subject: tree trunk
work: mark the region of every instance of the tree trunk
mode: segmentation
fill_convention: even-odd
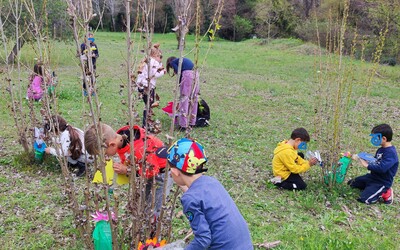
[[[109,0],[108,3],[108,7],[110,11],[111,21],[111,29],[112,31],[116,31],[115,18],[115,4],[114,0]]]
[[[313,7],[314,3],[314,1],[312,0],[306,0],[305,2],[304,0],[305,8],[305,17],[308,18],[309,18],[310,12]]]
[[[20,38],[21,39],[18,39],[12,50],[7,59],[8,64],[13,64],[15,61],[15,59],[25,42],[26,41]]]

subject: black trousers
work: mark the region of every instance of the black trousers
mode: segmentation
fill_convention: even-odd
[[[69,162],[68,161],[68,166],[72,168],[76,168],[80,170],[83,169],[85,169],[85,163],[83,162],[76,161],[78,162],[74,164],[72,164]]]
[[[147,117],[147,105],[148,101],[150,102],[150,106],[154,103],[155,99],[155,91],[156,90],[152,89],[150,91],[150,98],[147,94],[147,91],[143,90],[142,95],[143,95],[143,99],[145,106],[144,110],[143,111],[143,120],[142,118],[143,127],[145,126]],[[150,108],[151,110],[151,107]]]
[[[276,183],[275,185],[281,188],[291,190],[304,190],[307,186],[307,185],[303,180],[299,174],[293,174],[292,172],[288,178],[280,183]]]

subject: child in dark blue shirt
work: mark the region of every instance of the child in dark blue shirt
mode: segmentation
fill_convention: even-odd
[[[171,174],[177,185],[188,188],[181,198],[184,213],[188,219],[194,234],[194,238],[185,249],[230,249],[251,250],[253,247],[248,227],[246,222],[229,194],[217,179],[207,176],[203,176],[202,173],[208,170],[202,167],[207,161],[203,147],[197,142],[191,139],[183,138],[174,143],[169,149],[162,148],[157,151],[158,155],[167,159],[171,167]]]
[[[370,173],[358,177],[353,180],[350,180],[348,184],[352,187],[362,190],[360,197],[358,201],[368,204],[376,203],[381,197],[385,204],[391,204],[393,201],[393,191],[392,186],[394,178],[397,172],[399,163],[396,149],[391,143],[393,132],[391,127],[386,124],[381,124],[373,128],[371,132],[372,137],[371,142],[374,146],[380,146],[375,155],[376,160],[372,161],[367,161],[357,157],[360,161],[361,165],[370,170]]]
[[[194,65],[192,61],[187,58],[182,58],[181,74],[184,71],[188,70],[192,70],[194,69]],[[179,60],[179,58],[171,57],[167,59],[167,64],[168,66],[173,68],[175,74],[179,73],[178,72]]]
[[[182,130],[186,130],[190,126],[192,127],[196,125],[197,112],[198,104],[198,97],[200,89],[199,72],[195,69],[195,65],[190,59],[186,58],[182,58],[181,72],[178,72],[179,66],[179,58],[173,57],[168,57],[166,64],[166,69],[169,74],[171,69],[173,70],[173,75],[177,74],[178,76],[180,73],[179,85],[180,91],[179,102],[177,108],[177,114],[178,116],[176,122]]]

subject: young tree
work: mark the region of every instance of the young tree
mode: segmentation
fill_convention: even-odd
[[[4,51],[5,58],[2,58],[6,69],[6,77],[3,79],[10,98],[9,107],[10,108],[16,129],[19,143],[21,144],[26,153],[30,151],[30,143],[28,133],[29,124],[27,124],[27,114],[22,103],[23,96],[21,82],[21,65],[19,51],[23,44],[22,39],[23,35],[28,31],[24,30],[21,30],[22,24],[21,18],[23,10],[23,1],[10,1],[7,3],[10,8],[6,8],[2,5],[0,5],[0,25],[1,39]],[[15,44],[11,50],[8,45],[15,41]],[[10,29],[6,30],[6,27],[13,27],[15,30]],[[17,68],[15,68],[14,64],[15,60],[17,63]]]

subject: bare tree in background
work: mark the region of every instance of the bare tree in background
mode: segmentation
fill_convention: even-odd
[[[172,4],[175,16],[177,19],[177,25],[172,29],[176,34],[178,43],[177,48],[179,50],[181,49],[181,45],[184,50],[185,45],[185,37],[186,35],[189,31],[189,27],[191,22],[193,18],[193,6],[194,1],[192,0],[173,0]]]
[[[93,2],[94,10],[97,15],[98,15],[99,19],[98,27],[101,27],[102,31],[104,28],[103,17],[105,9],[106,9],[105,1],[97,0],[92,0]]]
[[[107,8],[110,12],[111,24],[112,29],[110,30],[115,31],[116,31],[115,13],[115,0],[106,0],[106,4]]]

